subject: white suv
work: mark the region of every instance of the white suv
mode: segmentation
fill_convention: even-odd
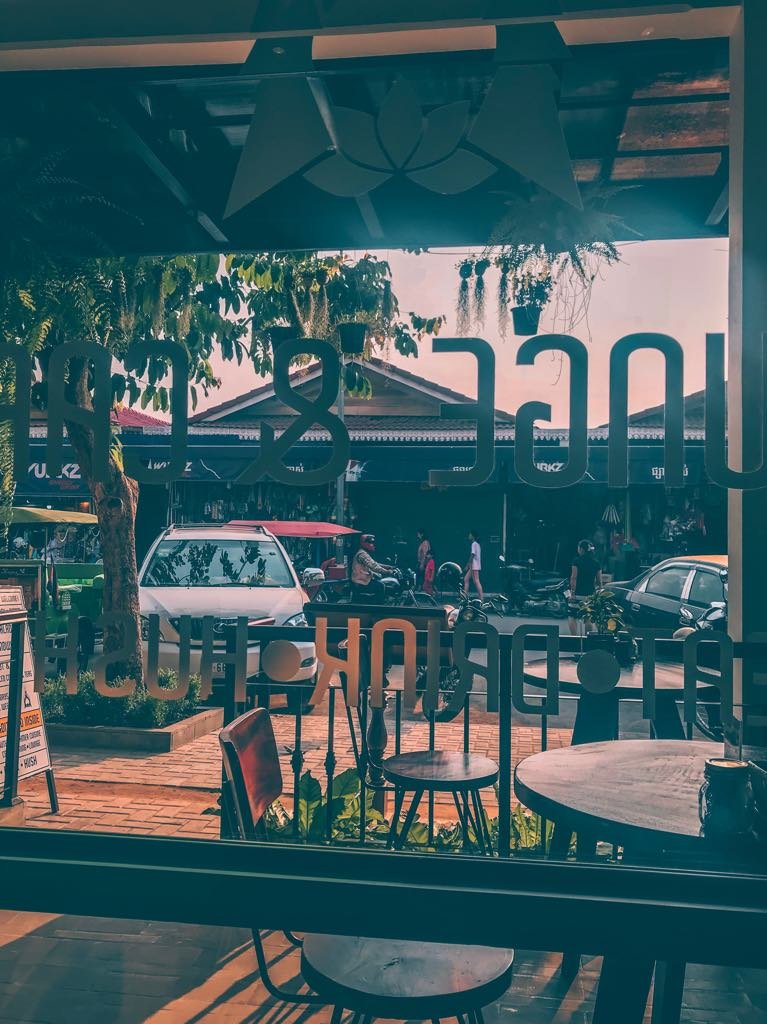
[[[179,662],[179,618],[184,615],[192,616],[190,666],[191,673],[199,672],[202,650],[202,617],[214,615],[214,635],[244,615],[252,622],[272,617],[276,626],[306,626],[303,606],[307,598],[288,556],[277,538],[261,527],[204,525],[170,526],[154,542],[141,567],[139,596],[142,619],[156,613],[160,620],[159,664],[162,668],[177,669]],[[288,682],[312,681],[317,671],[315,644],[296,640],[300,668]],[[248,645],[247,676],[252,681],[260,675],[260,650],[257,642]],[[224,678],[224,662],[213,661],[213,680]],[[220,644],[223,653],[225,639],[220,635],[213,646]]]

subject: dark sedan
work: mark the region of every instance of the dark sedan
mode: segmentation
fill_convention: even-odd
[[[624,609],[627,623],[636,627],[656,628],[673,631],[679,628],[683,608],[688,610],[695,621],[713,604],[727,601],[727,555],[704,555],[673,558],[658,564],[631,581],[613,583],[608,586]]]

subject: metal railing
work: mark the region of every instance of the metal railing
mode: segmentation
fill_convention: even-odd
[[[491,690],[498,741],[497,823],[492,822],[497,836],[495,852],[504,859],[513,853],[512,805],[514,769],[511,739],[519,727],[515,713],[538,715],[539,750],[547,750],[550,717],[557,714],[560,701],[580,700],[575,694],[560,692],[558,660],[548,657],[546,678],[533,688],[525,671],[526,655],[547,650],[547,640],[542,627],[530,626],[521,644],[512,633],[499,633],[497,687],[491,673],[490,687],[478,688],[471,682],[464,693],[452,698],[453,708],[429,713],[420,710],[423,727],[423,751],[439,749],[440,730],[446,720],[453,721],[453,744],[456,725],[461,724],[462,751],[472,752],[472,716]],[[326,815],[321,843],[334,843],[334,801],[327,797],[332,794],[338,766],[336,721],[344,716],[359,780],[359,825],[355,839],[344,835],[343,844],[369,845],[370,793],[374,810],[383,813],[394,788],[385,781],[383,764],[386,757],[402,752],[405,686],[384,673],[384,700],[376,707],[371,700],[369,657],[361,660],[359,701],[351,707],[346,701],[347,689],[343,673],[327,692],[327,723],[325,756],[322,765]],[[644,685],[634,700],[650,710],[654,706],[655,672],[659,664],[674,664],[683,673],[683,641],[653,637],[649,650],[638,650]],[[293,842],[310,842],[303,832],[298,810],[301,780],[306,764],[303,717],[295,714],[290,755],[294,807],[289,837]],[[271,640],[315,640],[315,628],[263,626],[250,629],[250,638],[260,637],[262,652]],[[686,736],[692,739],[698,707],[687,689],[680,689],[678,699],[682,706]],[[468,657],[488,648],[488,633],[479,626],[475,633],[467,626]],[[583,638],[563,636],[556,643],[558,654],[577,655],[583,651]],[[436,826],[434,793],[429,794],[426,822],[429,848],[433,843]],[[346,628],[327,628],[328,648],[335,650],[348,636]],[[692,677],[713,687],[719,684],[721,674],[697,668]],[[254,688],[253,702],[267,703],[270,686],[265,682]],[[440,650],[453,647],[455,633],[442,630],[439,635]],[[227,702],[226,721],[246,709],[231,699]],[[371,629],[361,629],[361,651],[369,653]],[[224,798],[222,820],[222,837],[230,837]],[[425,649],[427,633],[417,632],[418,650]],[[233,670],[229,669],[228,694],[234,693]],[[387,670],[398,663],[391,654],[386,660]],[[291,684],[278,683],[274,690],[284,692]],[[395,652],[403,645],[395,640],[390,646]],[[540,822],[540,835],[546,837],[545,822]],[[312,688],[301,687],[308,696]]]

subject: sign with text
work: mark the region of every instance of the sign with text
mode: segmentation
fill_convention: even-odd
[[[21,710],[19,761],[19,781],[49,770],[51,766],[49,750],[39,693],[35,692],[33,659],[28,626],[25,622],[24,631],[23,683]],[[26,611],[21,587],[0,588],[0,788],[5,782],[5,754],[9,725],[8,715],[10,686],[11,652],[11,617],[18,618],[18,613]]]
[[[305,338],[281,343],[275,354],[274,392],[282,404],[296,413],[279,435],[267,421],[262,422],[259,447],[251,462],[241,469],[233,482],[250,485],[264,478],[305,487],[331,483],[349,470],[350,436],[345,423],[336,413],[341,365],[338,352],[328,341]],[[35,471],[77,488],[80,466],[64,459],[65,432],[72,422],[90,431],[93,442],[86,482],[90,489],[109,480],[113,401],[110,362],[104,347],[94,343],[75,341],[59,346],[47,370],[48,432],[45,459],[34,462]],[[630,479],[628,394],[630,357],[641,350],[661,353],[665,363],[663,460],[653,467],[653,478],[674,489],[690,482],[684,447],[683,349],[677,340],[661,333],[636,333],[617,340],[610,353],[607,483],[612,488],[627,488]],[[545,352],[560,352],[570,365],[568,445],[565,458],[541,459],[536,453],[536,426],[551,422],[552,407],[545,402],[526,401],[515,412],[514,470],[519,481],[543,489],[569,487],[589,477],[588,426],[589,353],[585,345],[570,335],[554,334],[531,338],[518,349],[517,365],[530,366]],[[727,446],[726,387],[724,372],[725,335],[709,334],[706,339],[705,464],[707,478],[723,488],[746,491],[767,487],[767,397],[744,410],[744,445],[752,449],[759,440],[763,454],[760,466],[744,471],[729,468]],[[490,479],[496,471],[497,456],[494,423],[495,395],[495,357],[491,344],[479,338],[434,339],[434,353],[471,355],[476,362],[477,402],[442,403],[440,417],[475,421],[477,437],[470,462],[459,460],[454,468],[430,467],[428,479],[432,486],[476,486]],[[138,481],[157,484],[179,479],[188,473],[188,358],[182,346],[170,341],[145,341],[130,346],[123,361],[127,368],[149,352],[171,373],[170,430],[164,452],[154,455],[148,464],[131,451],[123,452],[126,473]],[[16,385],[12,400],[0,405],[0,423],[9,423],[13,436],[15,481],[27,480],[30,464],[30,388],[18,385],[33,378],[32,358],[21,346],[6,345],[5,358],[15,366]],[[88,408],[71,405],[65,395],[66,369],[70,361],[85,359],[93,368]],[[322,465],[296,468],[294,448],[309,430],[321,426],[330,438]],[[314,357],[321,369],[320,392],[307,398],[290,370],[307,355]],[[761,374],[767,369],[763,353]]]

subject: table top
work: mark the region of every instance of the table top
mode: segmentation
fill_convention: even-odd
[[[658,847],[699,845],[701,841],[698,811],[698,791],[704,779],[704,765],[707,758],[723,756],[723,746],[717,743],[679,740],[618,740],[549,750],[529,757],[519,763],[515,773],[514,790],[523,804],[548,819],[579,829],[596,830],[603,839]]]
[[[655,669],[655,691],[679,691],[681,696],[684,685],[684,675],[682,665],[674,663],[656,662]],[[631,668],[621,668],[618,682],[614,689],[619,697],[637,699],[641,698],[643,685],[643,669],[641,659]],[[578,674],[578,666],[581,655],[565,655],[560,657],[558,670],[560,690],[566,693],[580,693],[583,687]],[[536,686],[546,685],[546,657],[531,659],[525,667],[525,681]],[[699,699],[719,700],[719,690],[713,682],[715,675],[700,669],[701,674],[697,681],[697,693]]]

